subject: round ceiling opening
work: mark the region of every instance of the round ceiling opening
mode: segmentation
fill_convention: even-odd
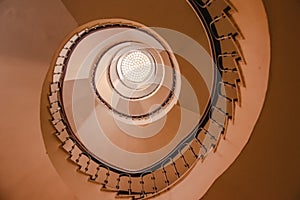
[[[155,68],[153,59],[151,57],[148,53],[139,50],[135,50],[127,53],[120,60],[120,69],[121,69],[118,73],[121,78],[135,83],[139,83],[143,82],[148,79],[153,75],[154,68]]]

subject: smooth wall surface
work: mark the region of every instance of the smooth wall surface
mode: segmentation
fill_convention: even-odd
[[[32,0],[21,1],[17,0],[5,0],[0,2],[0,85],[1,97],[0,101],[1,105],[0,126],[0,200],[43,200],[64,199],[71,200],[75,199],[73,194],[60,178],[51,163],[46,153],[40,129],[40,122],[39,118],[40,112],[39,108],[41,91],[43,82],[54,52],[67,33],[77,26],[76,22],[73,19],[68,13],[61,1],[57,0],[46,1]]]
[[[281,1],[277,0],[263,0],[269,20],[269,25],[271,37],[271,66],[269,84],[267,95],[264,108],[248,144],[238,158],[228,170],[217,180],[202,200],[213,200],[217,199],[230,200],[251,200],[255,199],[290,200],[296,200],[300,199],[300,133],[299,129],[300,99],[300,85],[299,76],[300,72],[299,63],[299,41],[300,28],[297,22],[300,18],[300,1],[296,0]]]

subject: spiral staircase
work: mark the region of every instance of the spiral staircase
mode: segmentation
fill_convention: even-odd
[[[135,0],[124,2],[108,2],[100,7],[102,2],[84,2],[63,0],[64,4],[80,25],[67,35],[55,52],[43,85],[40,104],[40,114],[41,130],[48,156],[60,177],[77,197],[81,199],[180,199],[184,196],[189,199],[200,199],[214,181],[231,165],[247,142],[260,111],[264,99],[269,63],[269,59],[262,59],[262,54],[255,54],[253,49],[258,49],[260,45],[248,43],[254,39],[250,32],[257,28],[262,35],[262,51],[268,55],[268,33],[264,23],[245,26],[250,19],[248,15],[243,15],[248,7],[238,0],[200,0],[152,1],[141,3]],[[252,101],[253,94],[257,94],[258,104]],[[259,13],[264,13],[263,6],[259,3]],[[247,3],[254,8],[258,3]],[[264,73],[258,73],[263,68]],[[256,88],[259,83],[262,88]]]
[[[182,53],[176,44],[185,40],[178,36],[177,40],[171,40],[172,32],[165,32],[156,28],[152,28],[136,22],[123,19],[105,19],[92,21],[79,27],[69,35],[57,52],[47,76],[44,89],[48,85],[48,102],[42,102],[41,106],[48,105],[49,109],[48,118],[51,122],[54,129],[52,133],[60,141],[60,146],[67,154],[66,158],[78,167],[77,171],[87,176],[89,181],[101,185],[101,190],[108,192],[116,192],[116,198],[125,198],[142,199],[156,196],[170,189],[187,176],[197,162],[204,162],[207,155],[216,151],[219,143],[225,138],[229,121],[233,122],[235,115],[234,111],[237,105],[241,106],[241,100],[240,87],[245,87],[242,69],[240,63],[246,64],[239,44],[243,36],[231,15],[236,11],[234,7],[229,1],[223,0],[207,1],[191,0],[187,2],[177,2],[188,4],[198,18],[202,26],[197,28],[202,37],[202,44],[207,52],[191,48],[187,53]],[[154,94],[147,92],[152,85],[140,90],[136,95],[128,90],[129,87],[125,77],[120,83],[115,83],[114,77],[129,76],[130,73],[121,75],[123,58],[117,57],[114,52],[128,52],[139,53],[144,51],[151,52],[157,67],[155,76],[164,80],[154,82]],[[100,123],[93,130],[88,128],[82,131],[86,119],[75,119],[84,117],[89,118],[95,110],[100,109],[95,118]],[[101,132],[120,148],[124,148],[125,154],[115,151],[109,145],[105,145],[105,139],[95,136]],[[152,125],[161,122],[163,117],[167,118],[159,133],[153,133]],[[142,41],[150,35],[164,46],[156,47],[152,40]],[[141,153],[142,157],[132,158],[125,152]],[[171,144],[172,149],[160,151],[157,146],[167,146]],[[152,151],[159,152],[159,155],[150,162]],[[97,93],[94,96],[88,92],[81,92],[89,90],[89,82],[93,82],[91,93]],[[92,51],[96,51],[94,58],[89,58],[91,62],[85,61]],[[126,131],[119,127],[122,123],[129,126]],[[98,68],[103,70],[104,78],[98,78],[102,74],[97,72]],[[92,71],[90,77],[82,75],[87,71]],[[131,106],[135,109],[123,108],[124,104]],[[140,129],[141,125],[149,126],[149,129]],[[103,41],[110,44],[95,46]],[[114,141],[114,137],[124,141],[122,142]],[[138,109],[141,104],[149,107]],[[154,117],[157,111],[162,117]],[[91,123],[87,123],[90,128],[95,126]],[[43,130],[44,135],[52,132]],[[108,32],[108,37],[104,38],[105,31]],[[157,54],[163,60],[158,62]],[[195,96],[195,102],[188,100]],[[115,98],[118,103],[111,105]],[[197,57],[202,57],[200,61],[195,61]],[[116,92],[121,97],[113,97]],[[160,85],[166,86],[163,92]],[[96,101],[97,106],[89,105]],[[87,134],[92,135],[96,129],[94,136],[84,136]],[[137,132],[132,138],[131,132]],[[175,136],[179,138],[172,142]],[[182,93],[183,88],[188,91]],[[126,98],[127,93],[132,96]],[[152,137],[145,137],[148,133]],[[131,145],[136,148],[125,147]],[[165,144],[159,141],[166,140]],[[136,75],[141,78],[141,73]],[[180,123],[179,127],[173,126]],[[160,35],[163,39],[157,39]],[[155,104],[157,108],[151,108]],[[139,163],[151,163],[145,165]],[[94,146],[104,146],[99,148]]]

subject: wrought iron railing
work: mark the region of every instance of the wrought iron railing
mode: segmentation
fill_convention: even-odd
[[[71,37],[61,50],[55,64],[53,71],[52,83],[50,86],[49,105],[50,104],[49,110],[52,117],[51,122],[56,130],[55,135],[61,144],[61,148],[67,152],[69,160],[78,165],[78,171],[89,176],[89,181],[96,183],[101,185],[103,190],[113,191],[117,192],[117,196],[121,197],[146,198],[157,194],[168,189],[186,175],[192,168],[198,160],[204,160],[207,154],[211,151],[216,149],[220,140],[225,133],[227,125],[229,120],[234,118],[234,110],[236,103],[241,101],[239,91],[239,87],[244,85],[242,73],[239,63],[244,61],[237,39],[243,37],[231,17],[231,13],[234,9],[230,2],[226,0],[210,0],[206,1],[196,0],[190,0],[188,1],[201,20],[209,37],[212,52],[212,56],[216,64],[216,84],[208,107],[203,118],[189,135],[173,152],[163,159],[151,171],[147,170],[140,173],[130,173],[115,169],[93,156],[91,152],[81,144],[79,140],[70,128],[67,117],[64,112],[62,94],[61,95],[62,82],[69,57],[73,50],[83,37],[97,30],[113,25],[112,24],[98,25],[87,27]]]

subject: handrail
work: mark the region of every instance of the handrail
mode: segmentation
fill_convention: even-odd
[[[203,160],[209,152],[210,147],[216,148],[219,138],[226,130],[225,122],[221,122],[213,118],[212,114],[215,110],[223,115],[226,119],[231,117],[226,108],[219,108],[217,105],[218,100],[224,98],[234,104],[234,100],[223,94],[219,94],[220,84],[227,85],[235,89],[239,86],[234,83],[225,81],[225,82],[218,80],[218,76],[215,77],[217,82],[215,92],[212,97],[210,105],[205,115],[205,120],[201,120],[191,133],[188,138],[186,138],[175,148],[173,152],[149,169],[138,173],[130,173],[126,172],[100,160],[89,151],[80,141],[73,132],[64,113],[63,102],[61,91],[64,75],[68,61],[70,55],[78,43],[87,35],[100,29],[106,28],[113,25],[100,25],[98,24],[91,27],[88,27],[72,36],[68,42],[63,47],[57,58],[54,68],[53,75],[53,79],[49,89],[49,111],[52,117],[51,122],[56,130],[55,135],[61,142],[62,148],[69,142],[73,142],[69,148],[64,148],[71,157],[77,146],[81,151],[75,161],[81,171],[90,176],[90,181],[96,181],[99,177],[99,172],[106,170],[105,176],[101,182],[104,188],[114,191],[116,190],[136,198],[143,198],[149,195],[155,195],[171,186],[184,175],[179,172],[180,161],[184,163],[184,173],[189,171],[194,163],[199,159]],[[235,37],[238,33],[234,32],[219,36],[216,29],[215,23],[221,23],[220,20],[226,20],[227,15],[223,13],[215,18],[209,15],[208,7],[218,0],[209,0],[202,4],[197,0],[189,0],[189,2],[205,25],[206,30],[210,36],[214,60],[216,63],[216,71],[222,75],[224,73],[236,73],[238,69],[236,68],[231,69],[223,67],[223,59],[228,57],[232,59],[237,59],[241,57],[237,49],[233,49],[232,52],[222,52],[221,43],[224,40],[230,40]],[[166,185],[164,189],[158,190],[158,179],[156,179],[154,173],[159,170],[161,170]],[[212,133],[203,126],[211,122],[221,128],[221,131],[217,133]],[[118,178],[114,180],[117,184],[112,188],[108,188],[109,182],[109,178],[112,173],[116,173]],[[129,177],[128,185],[128,189],[120,189],[120,185],[121,177]],[[198,137],[202,132],[213,141],[209,144],[204,144]],[[174,175],[178,178],[172,182],[168,177],[168,166],[174,170]],[[195,160],[189,163],[184,153],[190,153]],[[199,145],[200,149],[198,153],[190,144],[194,141]],[[94,173],[90,173],[88,168],[93,165],[97,166]],[[132,183],[139,183],[139,190],[133,190]],[[152,191],[146,191],[146,185],[152,185]],[[86,155],[87,161],[83,163],[79,162]],[[150,181],[145,181],[145,176],[151,176]],[[114,25],[121,26],[119,23]]]

